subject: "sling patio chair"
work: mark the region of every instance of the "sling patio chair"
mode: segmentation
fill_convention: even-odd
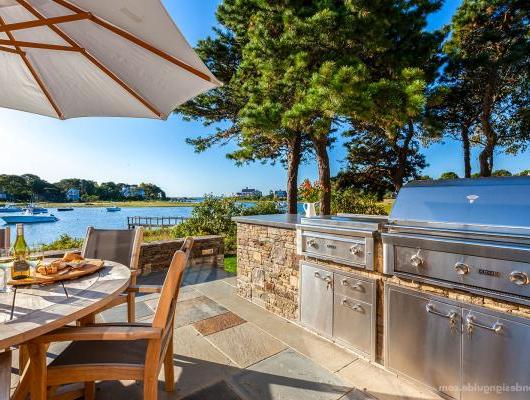
[[[138,267],[141,246],[143,239],[143,228],[139,227],[133,230],[123,230],[97,229],[93,227],[88,227],[85,241],[83,245],[81,254],[84,258],[101,259],[117,262],[127,266],[131,269],[131,274],[130,287],[136,286],[137,277],[141,271]],[[129,291],[118,298],[106,307],[106,309],[114,307],[121,304],[127,303],[127,318],[128,322],[135,322],[135,291]],[[83,320],[82,323],[94,323],[95,314]]]
[[[158,375],[164,364],[165,389],[168,393],[174,390],[173,341],[174,316],[177,305],[177,299],[184,271],[187,265],[193,242],[193,238],[187,238],[181,249],[175,253],[165,279],[163,286],[159,287],[160,297],[152,323],[119,323],[97,324],[80,327],[64,327],[29,342],[31,385],[31,400],[42,400],[53,397],[57,387],[61,385],[81,382],[85,382],[85,399],[93,400],[95,395],[95,381],[122,380],[136,380],[143,381],[143,400],[156,400],[158,393]],[[46,354],[49,344],[54,342],[72,342],[46,367]],[[142,286],[136,286],[133,290],[142,293]],[[150,286],[149,291],[154,287]]]

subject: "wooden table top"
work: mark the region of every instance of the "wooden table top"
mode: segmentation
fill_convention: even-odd
[[[84,317],[103,308],[127,288],[131,277],[130,269],[122,264],[106,261],[104,267],[96,273],[76,280],[64,281],[64,289],[61,283],[43,286],[19,287],[16,294],[13,320],[10,318],[14,292],[0,293],[0,350],[5,349],[32,339]]]

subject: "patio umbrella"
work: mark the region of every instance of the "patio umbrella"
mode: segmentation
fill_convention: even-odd
[[[63,119],[87,116],[116,116],[166,119],[177,106],[205,91],[220,86],[220,82],[212,74],[189,45],[159,0],[0,0],[0,106]]]

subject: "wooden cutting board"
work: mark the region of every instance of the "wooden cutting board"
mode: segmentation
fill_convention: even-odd
[[[76,268],[68,267],[59,273],[50,275],[43,275],[37,272],[34,277],[26,278],[27,279],[12,280],[8,281],[8,285],[17,286],[45,284],[50,284],[61,281],[76,279],[96,272],[104,267],[104,260],[85,260],[83,265]]]

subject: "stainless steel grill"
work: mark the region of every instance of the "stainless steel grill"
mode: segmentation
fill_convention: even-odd
[[[353,266],[370,270],[374,270],[374,238],[386,221],[386,217],[347,215],[340,215],[331,217],[301,218],[301,224],[297,225],[297,246],[299,254]]]
[[[384,254],[384,272],[389,274],[521,303],[530,305],[530,177],[474,179],[449,181],[419,181],[410,183],[402,188],[394,205],[387,226],[387,232],[382,234]]]

